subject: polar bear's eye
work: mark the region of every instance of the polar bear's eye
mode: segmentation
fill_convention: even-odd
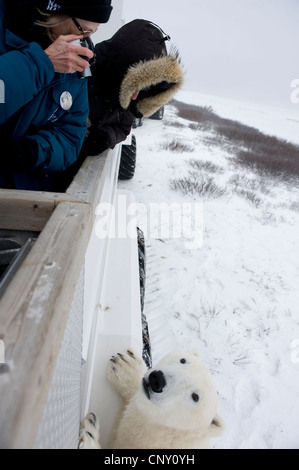
[[[179,361],[183,364],[187,363],[186,362],[186,359],[184,358],[183,358]]]
[[[192,393],[192,395],[191,396],[194,402],[198,402],[199,400],[199,395],[196,393]]]

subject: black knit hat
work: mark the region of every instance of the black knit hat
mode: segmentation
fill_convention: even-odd
[[[42,11],[49,13],[64,13],[70,16],[89,21],[97,23],[107,23],[110,17],[113,8],[111,5],[111,0],[43,0],[36,3],[40,3]]]

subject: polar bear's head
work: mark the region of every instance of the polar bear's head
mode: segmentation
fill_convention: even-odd
[[[211,374],[202,361],[198,352],[191,352],[169,353],[152,369],[148,370],[143,378],[141,386],[135,397],[135,403],[143,414],[149,417],[152,422],[182,431],[194,431],[198,433],[204,433],[210,436],[217,436],[222,434],[223,422],[217,414],[217,394],[213,384]]]

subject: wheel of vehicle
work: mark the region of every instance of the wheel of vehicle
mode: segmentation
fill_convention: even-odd
[[[150,119],[157,120],[162,120],[164,116],[164,106],[161,107],[161,108],[157,110],[154,114],[150,116]]]
[[[151,347],[150,338],[148,324],[144,310],[145,287],[146,279],[146,261],[145,244],[144,235],[141,229],[137,228],[138,251],[139,263],[140,292],[141,313],[142,325],[143,345],[143,349],[142,356],[144,361],[148,368],[152,367]]]
[[[135,129],[138,127],[141,127],[143,124],[143,118],[138,118],[134,117],[132,125],[132,128]]]
[[[128,180],[133,178],[135,173],[137,152],[136,137],[132,135],[131,145],[122,145],[122,149],[121,156],[119,172],[118,178],[121,180]]]

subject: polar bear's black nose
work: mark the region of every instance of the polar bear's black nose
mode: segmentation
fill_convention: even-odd
[[[163,372],[158,370],[159,371],[155,371],[151,372],[148,378],[150,386],[153,392],[157,393],[161,393],[166,385],[166,381]]]

